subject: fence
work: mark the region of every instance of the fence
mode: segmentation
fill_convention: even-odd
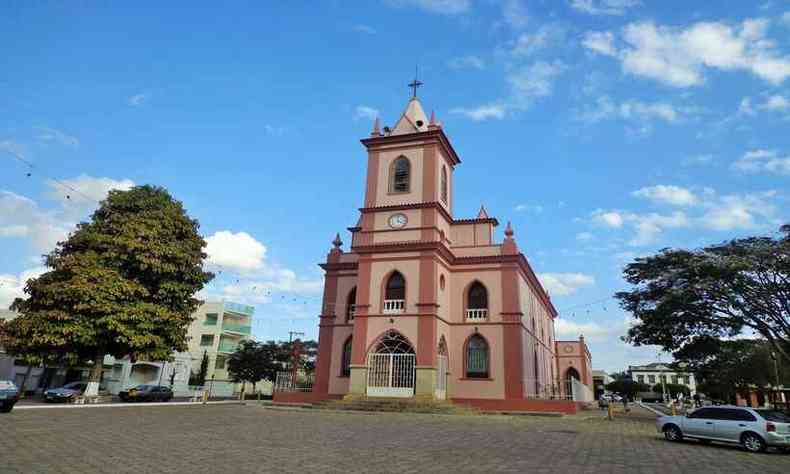
[[[296,371],[297,372],[290,371],[288,372],[278,372],[274,386],[274,392],[311,392],[313,387],[314,379],[314,373],[310,372]]]
[[[573,394],[572,383],[569,381],[563,381],[550,384],[546,384],[537,379],[532,378],[528,378],[523,380],[524,388],[525,398],[531,399],[548,400],[573,400]]]

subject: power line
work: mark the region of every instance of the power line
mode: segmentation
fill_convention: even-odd
[[[48,178],[62,187],[75,193],[90,201],[100,204],[100,201],[86,194],[67,183],[53,177],[42,171],[38,171],[44,176]],[[16,159],[28,167],[31,171],[26,174],[27,177],[32,177],[32,170],[40,170],[43,169],[28,160],[17,151],[5,149],[7,152]],[[71,197],[67,194],[65,198],[70,199]]]

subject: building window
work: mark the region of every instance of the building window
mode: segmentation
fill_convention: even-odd
[[[386,288],[385,299],[390,300],[405,300],[405,280],[401,273],[396,271],[389,277]]]
[[[222,356],[218,356],[216,359],[215,369],[220,370],[224,370],[226,366],[226,357]]]
[[[637,377],[638,383],[643,384],[645,381],[645,376],[643,375],[638,375]]]
[[[672,375],[671,378],[671,383],[674,384],[678,384],[678,376],[676,375]]]
[[[401,156],[394,161],[391,167],[390,174],[390,193],[407,193],[410,189],[410,161],[405,157]]]
[[[472,335],[468,341],[466,351],[466,378],[489,378],[489,349],[485,339],[478,335]]]
[[[203,346],[213,346],[214,340],[214,335],[203,335],[201,336],[200,345]]]
[[[350,292],[347,299],[346,306],[346,322],[353,321],[355,314],[356,289],[355,286]]]
[[[349,337],[345,343],[343,347],[342,357],[341,362],[341,375],[345,377],[350,376],[350,371],[352,348],[352,337]]]
[[[204,325],[209,326],[215,326],[217,323],[218,318],[218,314],[216,313],[207,313],[205,318]]]
[[[650,384],[654,384],[655,382],[655,375],[648,375],[648,381]]]
[[[446,284],[445,280],[445,276],[443,274],[441,275],[440,276],[439,282],[440,290],[442,290],[442,292],[445,288],[445,284]]]
[[[476,281],[469,287],[467,299],[466,319],[471,321],[478,320],[483,320],[487,319],[488,304],[487,291],[485,287],[480,282]]]
[[[441,172],[441,197],[442,201],[446,204],[448,203],[448,188],[447,173],[446,166],[443,164]]]

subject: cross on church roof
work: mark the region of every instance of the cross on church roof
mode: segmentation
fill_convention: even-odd
[[[413,93],[412,97],[415,98],[417,97],[417,88],[424,84],[423,83],[417,79],[417,72],[415,69],[415,78],[412,82],[408,84],[409,87],[413,89]]]

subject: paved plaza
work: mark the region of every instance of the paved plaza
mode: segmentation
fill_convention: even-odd
[[[739,473],[790,473],[790,454],[749,454],[737,448],[725,446],[703,446],[693,442],[672,444],[659,437],[649,416],[607,422],[597,411],[564,418],[524,416],[451,416],[404,414],[375,414],[303,410],[274,410],[252,405],[169,406],[165,407],[139,405],[107,408],[39,409],[18,410],[0,417],[0,473],[143,473],[362,472],[416,473],[420,472],[627,473]]]

